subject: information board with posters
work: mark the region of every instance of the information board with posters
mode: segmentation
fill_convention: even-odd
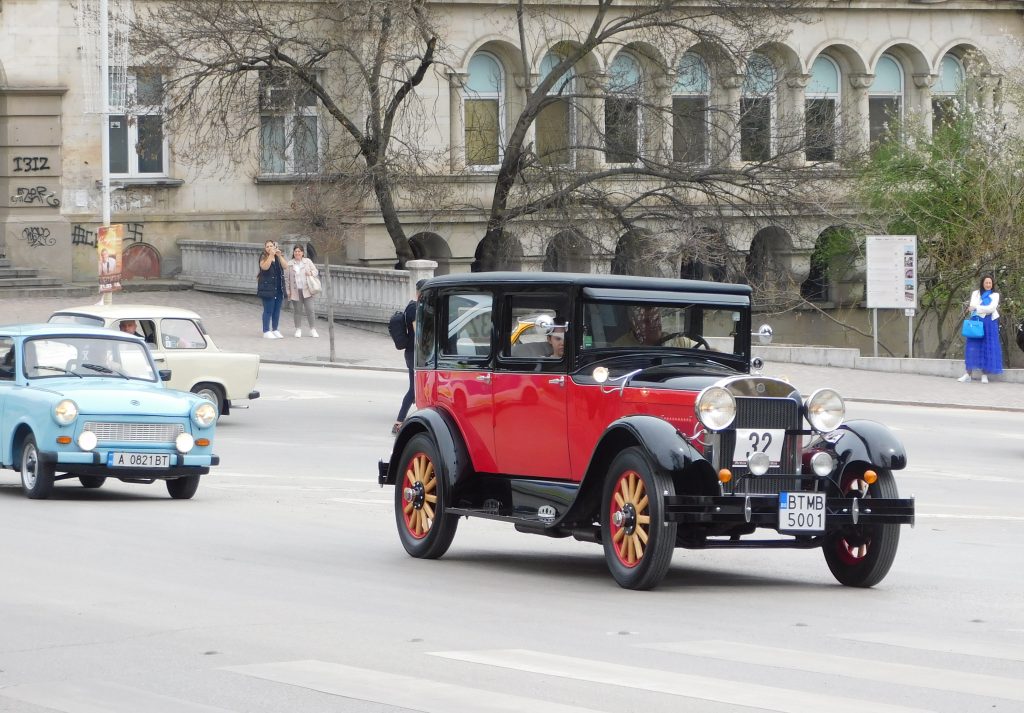
[[[866,239],[866,306],[870,309],[892,309],[917,310],[918,278],[916,235],[868,235]]]

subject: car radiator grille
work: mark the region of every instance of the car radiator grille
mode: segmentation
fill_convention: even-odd
[[[184,428],[181,424],[100,422],[86,422],[83,426],[83,431],[92,431],[100,442],[172,443],[179,434],[183,433]]]
[[[746,466],[731,466],[731,459],[735,446],[736,433],[731,430],[722,434],[721,449],[722,465],[731,469],[734,477],[731,483],[733,493],[771,494],[799,488],[799,479],[776,477],[781,473],[792,474],[799,473],[799,451],[801,435],[797,434],[787,434],[783,446],[780,466],[772,467],[764,476],[751,476]],[[737,410],[734,428],[753,428],[799,430],[801,426],[800,403],[788,398],[736,398]]]

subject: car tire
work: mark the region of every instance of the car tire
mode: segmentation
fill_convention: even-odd
[[[857,587],[872,587],[881,581],[887,574],[894,560],[899,543],[900,525],[866,524],[862,525],[849,525],[827,535],[823,547],[824,556],[830,570],[838,582],[846,586]],[[851,493],[861,493],[860,498],[898,498],[898,491],[891,470],[878,468],[876,483],[869,485],[862,480],[863,472],[858,470],[843,475],[841,491],[844,497],[849,497]]]
[[[77,476],[83,488],[94,489],[102,487],[106,480],[106,477],[102,476]]]
[[[219,385],[208,383],[201,383],[192,387],[191,392],[213,403],[217,408],[218,418],[225,413],[224,407],[225,405],[225,396],[223,390]]]
[[[656,467],[640,447],[631,447],[620,452],[612,462],[604,482],[601,513],[602,541],[607,565],[617,583],[624,588],[638,590],[652,589],[662,580],[669,568],[676,541],[677,523],[666,521],[664,497],[676,494],[672,478]]]
[[[187,476],[166,480],[166,488],[171,498],[176,499],[191,499],[196,492],[201,478],[198,474],[193,476]]]
[[[394,497],[396,523],[403,546],[409,555],[417,558],[432,559],[441,557],[450,547],[458,525],[458,517],[447,513],[450,495],[450,487],[439,469],[439,461],[437,448],[429,436],[421,433],[411,437],[402,452]]]
[[[46,499],[53,493],[55,468],[53,464],[45,463],[41,460],[34,435],[29,434],[21,446],[21,478],[23,490],[29,499]]]

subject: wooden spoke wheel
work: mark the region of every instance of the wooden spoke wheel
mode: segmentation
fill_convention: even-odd
[[[403,450],[400,462],[401,466],[395,489],[395,510],[396,522],[403,545],[410,555],[420,558],[437,558],[445,553],[452,542],[458,523],[458,517],[446,513],[448,489],[443,473],[439,471],[439,464],[436,447],[429,436],[421,433],[410,439]]]
[[[675,544],[677,525],[664,520],[664,494],[674,495],[674,485],[670,477],[651,464],[643,450],[634,446],[624,450],[614,459],[606,477],[603,490],[602,539],[607,564],[613,576],[622,587],[632,589],[648,589],[657,585],[667,572]]]
[[[899,541],[899,525],[849,525],[827,535],[823,547],[823,553],[830,570],[842,585],[858,587],[872,587],[884,578],[893,564]],[[844,473],[841,483],[841,490],[844,497],[856,497],[861,499],[880,498],[898,498],[898,493],[895,481],[890,470],[878,468],[876,483],[869,485],[863,478],[863,470]]]

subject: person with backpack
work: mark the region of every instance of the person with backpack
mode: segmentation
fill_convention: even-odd
[[[397,435],[415,399],[415,378],[414,363],[415,329],[416,300],[412,300],[408,304],[403,313],[397,313],[391,318],[394,323],[396,315],[402,314],[404,319],[405,335],[404,346],[400,346],[401,340],[390,322],[389,330],[397,347],[403,349],[408,372],[409,384],[408,390],[404,396],[395,422],[391,431],[392,435]],[[418,300],[421,288],[427,280],[423,279],[416,282],[416,298]]]

